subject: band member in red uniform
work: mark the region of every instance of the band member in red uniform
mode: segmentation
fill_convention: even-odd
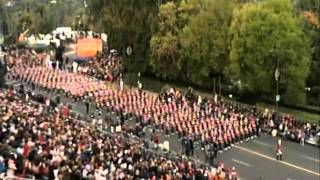
[[[236,171],[234,166],[233,166],[231,171],[229,173],[229,179],[232,180],[238,180],[238,175]]]

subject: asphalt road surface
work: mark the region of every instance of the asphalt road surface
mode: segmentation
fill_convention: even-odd
[[[228,151],[218,157],[226,164],[235,166],[239,170],[241,178],[250,180],[257,179],[291,180],[319,180],[320,178],[319,174],[320,170],[319,163],[319,148],[307,145],[303,146],[297,143],[289,141],[283,141],[284,149],[284,161],[277,161],[275,158],[275,149],[277,138],[274,138],[268,135],[263,135],[259,138],[249,142],[237,145]]]
[[[320,148],[308,145],[302,146],[295,142],[287,141],[283,141],[284,149],[284,161],[277,161],[275,158],[275,150],[277,139],[266,134],[262,134],[261,137],[236,145],[229,150],[219,154],[216,161],[220,161],[224,163],[226,167],[230,167],[235,166],[240,175],[241,179],[248,180],[320,180]],[[182,153],[183,149],[176,135],[166,136],[162,134],[161,137],[161,141],[169,141],[170,147],[170,151],[173,151],[177,153]],[[71,103],[74,110],[80,112],[81,114],[85,114],[83,103],[73,103],[71,99],[61,97],[61,101],[65,103]],[[195,152],[195,158],[203,162],[207,162],[203,151],[198,147]],[[53,97],[56,96],[38,89],[36,93],[41,93],[47,96]],[[150,137],[150,133],[151,129],[146,129],[147,133],[147,137]],[[12,82],[11,83],[16,84],[16,82]],[[105,115],[104,110],[103,113]]]

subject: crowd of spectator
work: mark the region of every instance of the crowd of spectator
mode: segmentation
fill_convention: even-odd
[[[81,63],[78,68],[78,72],[91,76],[92,76],[98,79],[110,82],[116,81],[122,72],[122,57],[115,53],[109,53],[106,55],[100,55],[100,53],[98,53],[96,57],[93,58],[93,60],[86,62]]]
[[[199,167],[192,163],[177,157],[173,160],[168,158],[147,150],[143,146],[138,140],[124,139],[120,134],[112,135],[103,133],[92,126],[85,124],[75,117],[72,117],[57,110],[49,108],[42,104],[35,104],[32,102],[26,102],[11,92],[0,91],[0,115],[1,119],[0,124],[0,174],[1,178],[56,179],[152,179],[201,179],[205,180],[226,179],[237,179],[237,175],[234,168],[228,171],[221,163],[217,168],[206,166]]]
[[[20,64],[23,62],[23,64],[29,67],[41,66],[45,67],[49,69],[60,69],[60,70],[64,69],[68,69],[67,67],[70,62],[68,57],[64,59],[60,58],[62,60],[56,60],[57,53],[52,50],[46,50],[45,52],[41,53],[37,53],[33,50],[28,48],[25,48],[20,50],[16,49],[10,50],[8,55],[5,58],[6,63],[7,67],[9,70],[15,66],[15,65]]]
[[[284,114],[279,116],[280,115],[277,115],[275,111],[270,111],[269,109],[265,109],[265,110],[262,114],[260,119],[263,129],[267,130],[268,131],[274,136],[279,135],[283,136],[287,139],[289,139],[295,141],[300,142],[301,145],[304,145],[306,139],[316,136],[316,133],[319,132],[318,126],[319,126],[316,122],[312,123],[308,122],[302,122],[294,120],[292,116]]]

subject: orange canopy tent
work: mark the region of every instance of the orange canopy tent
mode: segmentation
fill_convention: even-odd
[[[78,39],[77,42],[76,49],[77,57],[92,57],[96,56],[96,55],[98,51],[101,52],[102,50],[102,40],[100,39],[89,38],[86,38],[82,39]]]

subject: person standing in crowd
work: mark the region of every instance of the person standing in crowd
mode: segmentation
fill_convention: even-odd
[[[50,107],[51,102],[49,101],[51,101],[50,98],[46,98],[45,101],[45,103],[46,107]]]
[[[300,130],[299,129],[300,139],[300,143],[303,147],[304,145],[306,134],[304,130],[304,129]]]
[[[194,154],[194,143],[192,137],[190,137],[189,140],[189,146],[190,152],[190,156],[193,156]]]
[[[78,63],[75,61],[74,60],[72,64],[72,68],[73,72],[72,70],[73,73],[77,73],[78,67]]]
[[[45,66],[49,69],[51,69],[51,58],[49,54],[46,54],[45,57]]]
[[[90,110],[90,100],[88,95],[85,95],[84,99],[86,108],[86,113],[88,114]]]
[[[124,83],[122,78],[122,74],[120,74],[120,91],[123,91]]]
[[[282,160],[283,158],[283,147],[281,139],[279,139],[276,147],[276,159],[278,160]]]
[[[257,117],[256,120],[256,128],[257,128],[256,132],[256,136],[259,137],[260,137],[261,127],[260,120],[261,119]]]
[[[157,131],[156,133],[156,130],[153,130],[151,137],[152,140],[155,144],[157,149],[159,147],[160,139],[160,135]]]
[[[188,156],[189,156],[190,152],[189,147],[189,143],[188,138],[184,137],[182,139],[182,144],[184,151],[185,155]]]
[[[55,70],[59,71],[57,70],[59,70],[61,65],[59,60],[56,60],[55,63],[55,68],[54,66]]]
[[[210,143],[208,146],[207,144],[206,151],[209,162],[210,165],[214,165],[215,163],[215,158],[216,160],[218,150],[216,145],[214,143]]]
[[[138,87],[140,95],[142,94],[142,84],[140,80],[138,80]]]
[[[52,60],[51,63],[52,69],[55,70],[56,70],[56,66],[57,64],[55,60]]]
[[[138,76],[137,86],[140,94],[141,96],[142,90],[142,84],[140,80],[140,76],[141,76],[139,71]]]

